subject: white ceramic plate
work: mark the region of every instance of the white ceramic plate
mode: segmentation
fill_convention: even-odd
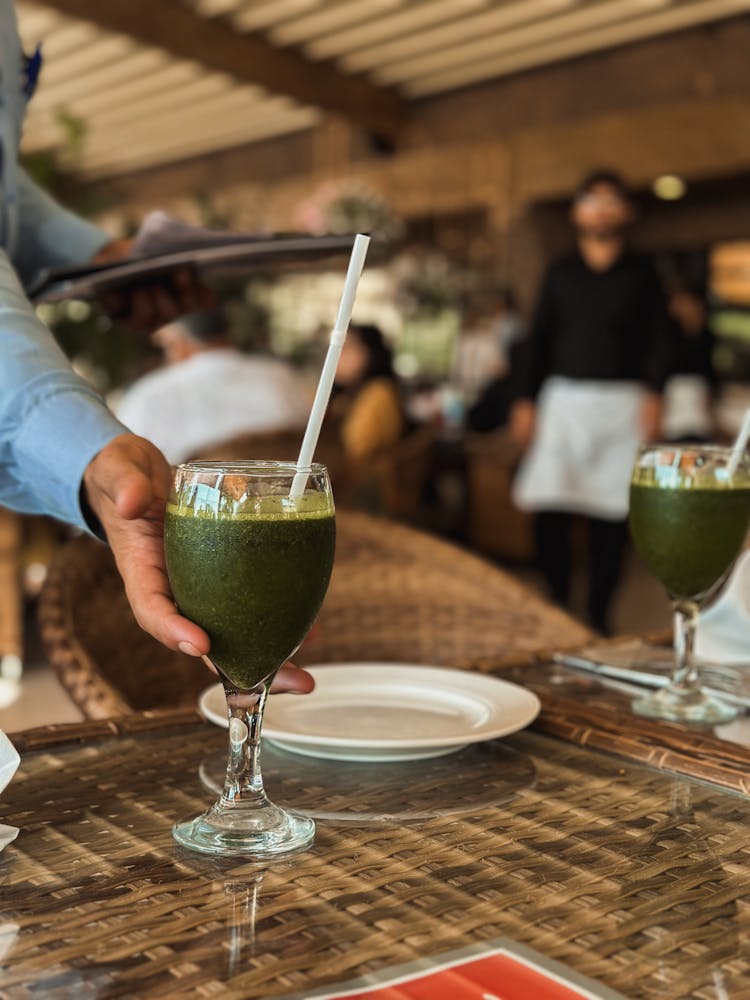
[[[438,667],[388,663],[351,663],[309,667],[316,681],[315,691],[305,696],[273,697],[267,704],[263,729],[264,737],[287,750],[303,755],[358,761],[411,760],[449,754],[468,745],[504,736],[528,726],[539,713],[540,703],[536,695],[518,685],[481,674]],[[223,692],[219,683],[205,690],[198,705],[206,718],[225,727],[227,723]]]

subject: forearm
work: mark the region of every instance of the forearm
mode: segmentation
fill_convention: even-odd
[[[659,440],[662,433],[663,413],[664,407],[662,394],[652,390],[645,393],[641,406],[639,415],[640,433],[642,442],[647,444]]]
[[[646,346],[643,363],[643,379],[648,392],[653,396],[661,396],[668,378],[675,372],[678,359],[678,336],[675,328],[669,319],[660,282],[654,271],[650,276],[650,292],[644,312],[643,320],[647,334]]]
[[[543,377],[540,354],[540,342],[535,338],[530,337],[524,343],[522,348],[518,353],[516,361],[515,370],[512,375],[513,396],[517,400],[528,400],[533,401],[537,396]]]
[[[543,279],[528,336],[518,351],[517,364],[517,373],[514,379],[515,394],[517,399],[535,400],[545,379],[549,373],[550,351],[556,328],[556,312],[553,273],[549,270]]]
[[[6,255],[0,254],[0,458],[0,503],[18,510],[45,513],[81,527],[86,527],[79,503],[79,489],[85,467],[105,444],[124,430],[94,391],[76,376],[49,332],[40,322],[25,297]]]
[[[14,263],[23,282],[28,283],[33,276],[43,268],[62,267],[87,263],[109,243],[111,238],[107,233],[66,209],[38,187],[22,170],[19,177],[19,206],[20,228],[17,252],[14,256]]]

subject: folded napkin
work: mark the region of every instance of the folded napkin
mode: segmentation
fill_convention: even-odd
[[[700,615],[697,630],[695,651],[698,658],[715,663],[750,664],[750,550],[746,550],[740,557],[736,564],[726,587],[715,604]]]
[[[0,730],[0,793],[3,791],[15,773],[20,763],[20,758],[14,746],[5,734]],[[0,851],[17,837],[19,830],[14,827],[0,824]]]

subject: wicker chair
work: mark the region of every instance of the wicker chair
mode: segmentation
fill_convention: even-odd
[[[535,549],[532,515],[519,510],[512,502],[511,492],[520,457],[519,449],[504,429],[491,434],[472,434],[467,437],[465,443],[468,495],[468,537],[473,548],[493,556],[517,562],[531,562]]]
[[[584,642],[591,633],[512,578],[478,558],[423,533],[362,514],[343,511],[338,514],[337,558],[332,581],[319,621],[317,635],[294,657],[298,663],[360,661],[402,661],[468,666],[476,659],[529,652],[546,647]],[[197,694],[212,680],[200,662],[166,650],[139,629],[131,613],[108,548],[88,538],[79,538],[61,550],[51,567],[40,601],[41,632],[46,651],[64,686],[87,717],[103,717],[176,704],[194,704]]]
[[[198,460],[238,460],[242,459],[295,461],[300,450],[304,429],[282,429],[273,431],[245,433],[200,449],[192,458]],[[342,474],[342,459],[341,448],[335,435],[325,428],[318,443],[315,460],[326,464],[333,480]]]
[[[328,467],[337,503],[404,521],[415,522],[419,517],[421,498],[430,467],[436,431],[431,427],[423,427],[409,434],[392,448],[360,463],[348,460],[343,452],[335,423],[328,422],[316,447],[316,460]],[[252,457],[259,460],[296,459],[302,440],[302,430],[281,430],[273,432],[244,434],[204,448],[192,458],[226,460]]]
[[[140,629],[131,612],[110,549],[89,537],[80,537],[61,548],[50,565],[39,599],[38,611],[42,641],[45,651],[63,686],[87,718],[103,718],[131,713],[136,710],[194,703],[199,692],[206,686],[209,675],[201,662],[165,648]]]
[[[345,480],[336,492],[337,498],[349,506],[404,522],[415,524],[419,522],[425,485],[431,470],[436,433],[434,428],[428,425],[411,432],[404,437],[393,447],[361,462],[348,462]]]

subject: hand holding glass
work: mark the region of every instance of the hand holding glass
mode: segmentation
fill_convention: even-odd
[[[303,495],[292,498],[288,495],[297,470],[295,464],[276,462],[188,463],[179,467],[165,517],[165,548],[170,585],[180,612],[205,629],[211,639],[210,662],[218,669],[227,699],[229,726],[229,757],[223,795],[205,814],[174,826],[174,838],[185,847],[216,855],[244,856],[260,860],[302,849],[314,839],[313,820],[287,812],[267,800],[260,770],[260,739],[263,711],[269,687],[277,670],[299,646],[318,613],[330,579],[335,547],[334,506],[326,468],[312,465]]]
[[[675,668],[668,687],[632,703],[634,711],[645,716],[670,720],[717,724],[732,719],[739,709],[707,695],[701,688],[693,651],[698,612],[715,598],[741,550],[750,524],[750,464],[744,457],[734,471],[730,465],[731,449],[713,446],[654,445],[643,449],[636,460],[630,489],[630,527],[635,544],[649,568],[666,587],[672,603],[675,622]]]

